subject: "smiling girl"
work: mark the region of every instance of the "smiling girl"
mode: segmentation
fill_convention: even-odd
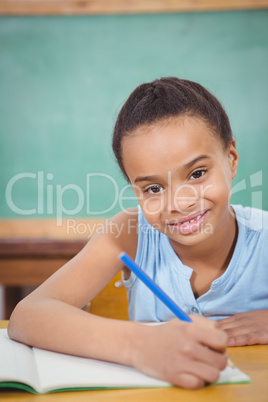
[[[231,184],[237,170],[238,156],[227,115],[216,98],[200,85],[190,81],[169,77],[139,86],[130,96],[120,111],[114,130],[113,150],[124,175],[131,184],[138,200],[139,207],[122,211],[106,223],[106,230],[94,236],[79,254],[15,307],[9,325],[10,338],[38,347],[131,365],[146,373],[186,388],[198,388],[217,379],[220,371],[226,366],[225,349],[227,345],[238,345],[268,343],[268,291],[267,212],[230,205]],[[121,269],[124,273],[123,279],[128,292],[130,321],[126,322],[98,317],[81,310]],[[127,252],[185,312],[192,315],[193,323],[180,322],[122,263],[117,256],[123,251]],[[154,326],[140,325],[144,322],[167,321],[166,325]],[[113,235],[114,224],[120,226],[120,236]]]

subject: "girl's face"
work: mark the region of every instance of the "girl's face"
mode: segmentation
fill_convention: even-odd
[[[221,140],[201,119],[190,117],[181,117],[171,119],[138,129],[123,141],[122,153],[124,166],[145,217],[150,224],[165,234],[172,240],[183,245],[194,245],[209,238],[220,229],[229,225],[232,218],[229,206],[231,183],[236,174],[238,159],[234,140],[228,149],[224,149]]]

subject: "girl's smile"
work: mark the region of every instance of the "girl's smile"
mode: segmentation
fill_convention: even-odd
[[[169,222],[167,225],[173,228],[182,234],[187,235],[187,234],[191,234],[199,230],[205,219],[205,218],[209,212],[210,211],[206,210],[199,213],[194,214],[186,218],[173,221]]]
[[[229,208],[229,201],[232,178],[235,177],[238,159],[234,140],[226,150],[217,133],[212,132],[211,128],[201,119],[189,117],[177,117],[137,129],[123,140],[123,160],[125,169],[132,184],[140,205],[148,222],[157,229],[168,235],[171,241],[183,245],[195,245],[201,241],[210,238],[212,234],[219,233],[223,240],[230,228],[234,228],[234,218]]]

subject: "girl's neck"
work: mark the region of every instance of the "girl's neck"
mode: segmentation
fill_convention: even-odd
[[[230,214],[225,224],[210,239],[195,247],[175,247],[179,244],[171,244],[184,265],[190,266],[193,270],[190,281],[194,296],[197,298],[206,293],[210,288],[213,281],[223,275],[231,260],[237,240],[238,232],[237,222],[234,216]]]

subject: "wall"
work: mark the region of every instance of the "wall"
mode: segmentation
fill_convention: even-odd
[[[116,192],[125,187],[125,183],[114,161],[110,146],[112,130],[118,111],[129,94],[138,84],[164,76],[172,75],[200,82],[215,94],[222,102],[229,115],[241,158],[238,176],[235,180],[233,202],[249,205],[268,207],[267,163],[268,89],[267,73],[268,59],[268,10],[254,10],[195,13],[83,16],[0,17],[0,198],[0,218],[35,218],[62,215],[98,217],[112,215],[123,207],[135,205],[135,201],[117,203]]]

